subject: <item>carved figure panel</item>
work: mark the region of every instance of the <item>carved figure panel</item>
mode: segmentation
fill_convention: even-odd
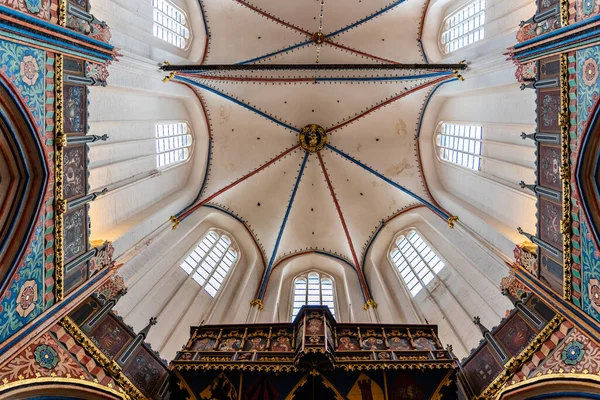
[[[503,367],[494,356],[490,347],[489,344],[485,344],[472,356],[464,366],[463,370],[477,395],[478,394],[491,383],[496,376],[502,371]]]
[[[133,338],[127,330],[112,316],[108,314],[99,321],[91,330],[89,336],[108,357],[113,358],[117,356]]]
[[[519,312],[515,312],[510,318],[495,334],[494,336],[502,346],[511,358],[512,357],[520,353],[531,341],[536,336],[537,331],[528,324]]]
[[[64,84],[64,130],[66,133],[79,134],[85,134],[86,128],[87,98],[85,86],[70,84]]]
[[[66,213],[64,217],[64,237],[65,247],[64,251],[65,263],[84,253],[87,249],[87,210],[85,206],[78,209]]]
[[[562,188],[560,173],[561,159],[561,149],[558,147],[541,144],[539,146],[538,164],[539,174],[538,173],[539,183],[541,186],[551,188],[560,191]]]
[[[147,396],[151,397],[156,388],[163,380],[168,371],[164,367],[144,346],[139,346],[133,355],[126,364],[124,370],[125,375]]]
[[[540,129],[542,132],[549,133],[560,133],[559,121],[560,103],[560,89],[556,88],[550,89],[540,89],[538,95],[538,117]]]
[[[84,195],[87,191],[86,150],[85,145],[78,146],[68,147],[64,150],[64,196],[67,200]]]
[[[558,262],[551,257],[547,252],[540,248],[540,278],[547,284],[557,293],[562,295],[563,289],[563,266]]]
[[[539,203],[538,219],[539,223],[539,234],[541,239],[555,247],[557,249],[562,249],[563,242],[561,230],[562,210],[561,205],[550,201],[544,198],[540,198]]]

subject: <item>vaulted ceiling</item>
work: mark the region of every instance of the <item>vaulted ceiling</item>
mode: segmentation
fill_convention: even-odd
[[[262,250],[268,269],[284,256],[308,249],[317,249],[338,255],[360,270],[365,249],[383,221],[415,206],[424,204],[445,220],[450,216],[438,207],[428,191],[420,166],[417,138],[423,106],[434,89],[443,83],[456,80],[450,70],[417,68],[389,70],[362,69],[325,71],[295,70],[203,71],[199,65],[196,71],[178,71],[173,80],[189,86],[197,93],[209,121],[211,140],[208,173],[196,206],[178,215],[181,220],[200,206],[214,206],[234,214],[248,226]],[[376,0],[323,0],[274,1],[254,0],[251,4],[241,0],[203,0],[202,6],[209,34],[204,64],[362,64],[426,63],[419,41],[421,23],[428,0],[385,1]],[[308,153],[298,145],[299,131],[308,124],[318,124],[327,131],[328,145],[318,153]],[[320,31],[325,34],[323,43],[317,45],[310,35]],[[196,151],[205,151],[201,143],[196,143]]]

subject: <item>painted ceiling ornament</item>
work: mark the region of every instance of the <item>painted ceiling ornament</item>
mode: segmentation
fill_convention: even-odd
[[[312,41],[316,44],[322,44],[326,38],[326,36],[323,32],[319,31],[317,32],[315,32],[312,36]]]
[[[302,148],[306,151],[312,153],[322,150],[327,142],[327,135],[324,128],[318,125],[314,124],[309,124],[301,129],[299,136],[299,143]]]
[[[562,360],[568,365],[575,365],[579,363],[582,359],[585,353],[584,346],[581,342],[573,341],[566,345],[562,352]]]
[[[42,7],[42,0],[25,0],[25,3],[28,10],[33,13],[39,13]]]
[[[59,359],[58,355],[55,349],[47,345],[44,344],[37,346],[34,352],[35,359],[38,364],[42,367],[47,369],[51,369],[55,368],[58,363]]]
[[[590,280],[588,284],[588,295],[592,306],[599,314],[600,312],[600,283],[597,278],[596,280],[595,278]]]
[[[24,283],[21,288],[17,297],[17,303],[16,311],[18,315],[24,318],[28,316],[35,308],[35,304],[38,299],[38,289],[37,284],[35,280],[29,280]]]
[[[588,86],[593,86],[597,83],[598,79],[599,70],[598,69],[598,65],[595,59],[589,58],[584,62],[583,71],[583,79],[584,83]]]
[[[29,86],[34,86],[39,78],[39,71],[40,69],[37,60],[31,55],[25,55],[20,63],[20,74],[23,82]]]
[[[583,0],[582,3],[582,10],[585,15],[590,15],[594,13],[595,5],[595,0]]]

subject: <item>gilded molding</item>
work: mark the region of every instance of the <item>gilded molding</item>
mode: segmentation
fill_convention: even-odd
[[[560,74],[561,106],[559,120],[561,131],[561,158],[562,200],[562,219],[560,225],[561,232],[563,235],[563,270],[564,274],[563,293],[563,299],[571,303],[572,292],[571,247],[571,176],[570,153],[570,121],[569,98],[569,82],[568,59],[567,54],[561,54],[560,63]]]
[[[110,383],[108,387],[95,382],[85,380],[85,376],[78,377],[79,379],[71,377],[67,375],[67,377],[49,376],[51,377],[38,377],[29,379],[25,379],[21,376],[19,376],[17,381],[6,383],[0,381],[0,394],[6,391],[17,388],[21,386],[29,386],[33,384],[72,384],[80,386],[85,386],[105,392],[109,393],[124,400],[129,400],[132,398],[124,392],[122,388],[114,389]]]
[[[63,197],[64,171],[64,148],[66,145],[66,137],[64,133],[64,98],[63,83],[64,63],[62,54],[56,54],[55,59],[55,113],[54,150],[55,154],[54,187],[54,212],[55,234],[54,243],[55,257],[55,297],[57,302],[63,300],[64,294],[64,214],[66,210],[66,203]]]
[[[558,313],[546,326],[530,343],[521,353],[511,359],[505,364],[505,368],[483,392],[475,399],[482,400],[492,399],[496,394],[509,380],[541,347],[560,326],[564,320],[563,316]]]
[[[63,27],[67,27],[67,0],[58,0],[58,24]]]
[[[172,230],[176,230],[180,223],[181,222],[180,219],[175,216],[171,216],[170,219],[171,222],[173,223]]]
[[[283,365],[275,364],[271,365],[257,364],[213,364],[208,363],[204,364],[176,364],[172,366],[172,369],[178,371],[196,371],[200,370],[205,371],[213,370],[218,371],[233,371],[237,370],[242,371],[277,372],[297,372],[298,368],[293,365]]]
[[[162,82],[168,82],[174,78],[175,76],[175,72],[171,72],[168,76],[165,76],[162,80]]]
[[[261,311],[262,311],[264,307],[263,304],[262,299],[255,299],[250,302],[250,305],[251,307],[258,306],[258,310]]]
[[[564,27],[569,25],[569,0],[560,0],[560,12],[561,26]]]
[[[600,377],[597,375],[586,373],[566,373],[561,370],[555,372],[551,370],[544,374],[539,373],[535,377],[529,378],[525,378],[519,382],[505,387],[496,395],[495,399],[497,400],[501,399],[503,395],[511,391],[538,384],[548,381],[561,379],[570,380],[578,380],[593,381],[600,385]]]
[[[82,346],[86,353],[90,355],[98,365],[102,367],[129,396],[134,400],[142,400],[146,398],[139,390],[124,374],[120,365],[115,361],[108,358],[79,328],[69,317],[65,317],[59,321],[64,329],[72,336],[76,343]]]
[[[364,310],[367,310],[371,307],[375,309],[377,309],[378,305],[377,304],[373,299],[369,299],[365,304],[364,306]]]
[[[459,221],[459,217],[457,216],[451,216],[447,221],[449,228],[454,229],[455,227],[455,223]]]

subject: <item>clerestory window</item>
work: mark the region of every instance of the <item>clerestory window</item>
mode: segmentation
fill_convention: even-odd
[[[181,49],[186,48],[190,38],[190,32],[185,14],[177,7],[168,0],[152,0],[154,9],[153,12],[153,35]]]
[[[472,170],[481,171],[482,134],[482,126],[450,123],[442,123],[436,137],[436,143],[438,154],[441,159]]]
[[[315,272],[310,273],[299,276],[294,280],[292,310],[292,320],[295,318],[303,305],[322,305],[328,307],[333,316],[335,316],[334,283],[332,278],[326,275]]]
[[[192,138],[189,126],[186,122],[178,122],[166,124],[155,124],[156,148],[156,164],[157,168],[163,168],[186,161],[189,157],[192,143]]]
[[[486,0],[474,0],[449,16],[444,21],[443,30],[441,36],[442,51],[446,54],[450,53],[485,38],[485,14]]]

